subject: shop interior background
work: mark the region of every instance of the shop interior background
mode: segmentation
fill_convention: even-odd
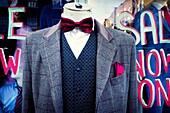
[[[14,33],[17,34],[27,35],[34,31],[42,29],[49,27],[58,23],[61,17],[61,12],[62,14],[64,4],[71,2],[75,2],[74,0],[0,0],[0,34],[4,34],[4,39],[0,41],[0,48],[3,48],[6,60],[7,62],[9,58],[9,56],[15,56],[15,52],[16,48],[23,48],[23,40],[20,41],[12,39],[7,39],[8,31],[8,17],[9,19],[8,12],[8,7],[25,7],[26,11],[27,12],[19,13],[15,13],[14,16],[14,22],[23,22],[24,26],[21,28],[14,28]],[[123,10],[124,11],[128,11],[134,15],[138,11],[145,7],[149,6],[149,4],[154,0],[77,0],[75,1],[81,3],[85,3],[91,6],[92,8],[93,17],[97,20],[102,24],[107,27],[114,28],[112,29],[117,28],[116,24],[117,18]],[[19,73],[16,75],[12,74],[12,77],[17,79],[20,86],[22,86],[22,54],[21,56],[21,60],[20,64]],[[124,24],[126,25],[130,25],[132,20],[128,19],[130,18],[125,18],[124,20]],[[2,64],[0,64],[0,74],[3,75],[4,73],[2,66]]]

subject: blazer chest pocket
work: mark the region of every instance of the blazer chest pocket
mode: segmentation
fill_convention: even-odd
[[[122,83],[124,80],[124,76],[126,75],[122,74],[121,76],[116,77],[112,77],[110,78],[111,86],[115,86]]]
[[[125,72],[125,68],[124,67],[121,63],[117,62],[113,63],[115,64],[112,64],[110,75],[111,78],[110,79],[111,85],[114,86],[120,84],[124,81]]]
[[[112,65],[110,75],[110,81],[112,96],[114,98],[118,100],[116,101],[121,101],[119,100],[123,99],[123,97],[125,94],[126,84],[125,86],[126,82],[126,74],[125,65],[121,65],[123,64],[116,62]]]

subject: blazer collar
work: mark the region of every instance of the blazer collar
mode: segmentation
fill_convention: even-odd
[[[102,26],[98,21],[94,19],[94,23],[95,29],[97,32],[97,33],[101,33],[99,34],[103,35],[103,37],[107,39],[109,41],[114,38],[111,34],[109,30],[106,29],[106,27]],[[52,34],[61,29],[60,24],[61,24],[61,20],[59,23],[53,26],[45,33],[44,33],[43,37],[46,39],[48,39]]]

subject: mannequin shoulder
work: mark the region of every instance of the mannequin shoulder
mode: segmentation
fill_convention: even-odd
[[[131,35],[119,30],[113,29],[108,28],[108,30],[112,36],[113,38],[111,41],[111,43],[113,43],[117,45],[134,45],[135,43],[135,38]]]
[[[29,35],[27,36],[26,41],[28,43],[39,43],[44,40],[44,34],[52,27],[48,27],[50,28],[47,28],[39,30],[33,32]]]

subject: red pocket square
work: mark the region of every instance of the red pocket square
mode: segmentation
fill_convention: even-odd
[[[114,65],[115,72],[116,76],[117,77],[123,74],[124,73],[124,69],[123,65],[117,62],[115,62]]]

